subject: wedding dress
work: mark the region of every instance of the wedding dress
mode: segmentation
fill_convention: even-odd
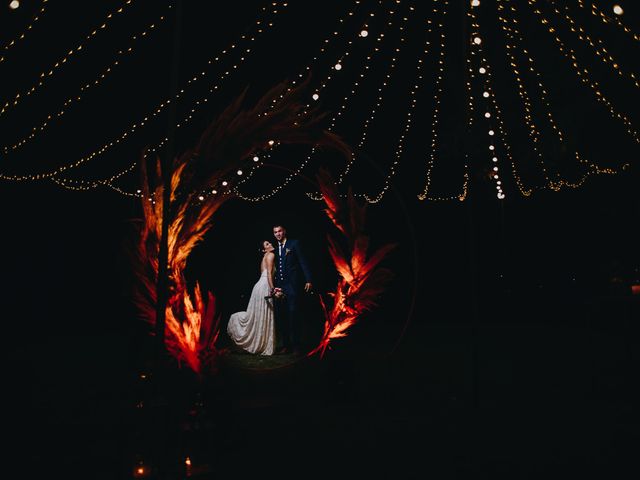
[[[272,355],[275,347],[274,318],[273,299],[264,299],[271,294],[267,277],[268,273],[266,267],[257,282],[253,287],[246,311],[232,313],[227,326],[227,332],[234,343],[248,352],[263,355]]]

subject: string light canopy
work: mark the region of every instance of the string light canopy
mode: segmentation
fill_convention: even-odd
[[[628,51],[640,37],[623,20],[628,13],[620,3],[603,10],[597,3],[578,0],[575,5],[557,1],[467,0],[463,3],[435,0],[419,3],[402,0],[380,0],[373,2],[352,1],[337,18],[338,28],[326,22],[317,22],[327,33],[304,43],[315,46],[315,54],[308,46],[288,56],[291,70],[299,69],[299,78],[313,72],[308,105],[323,104],[332,112],[325,127],[356,147],[349,161],[336,166],[334,177],[338,185],[355,185],[355,195],[371,203],[381,202],[391,187],[408,183],[418,201],[466,201],[471,182],[488,181],[500,201],[515,193],[527,197],[538,191],[580,187],[591,175],[612,174],[626,170],[640,140],[631,104],[623,98],[635,95],[640,84]],[[225,81],[244,66],[257,75],[267,64],[264,59],[272,55],[267,42],[255,40],[269,29],[276,35],[288,36],[288,17],[274,29],[275,19],[289,5],[285,2],[269,2],[262,7],[263,16],[255,22],[253,33],[246,33],[185,82],[173,97],[164,99],[113,138],[74,161],[59,162],[60,167],[48,169],[31,168],[31,174],[8,173],[0,164],[0,179],[11,181],[37,181],[48,179],[65,188],[81,191],[104,187],[127,196],[139,196],[135,183],[136,152],[124,166],[121,147],[117,162],[110,162],[112,150],[129,143],[134,134],[158,132],[148,125],[163,116],[171,104],[181,112],[172,127],[179,130],[201,119],[230,84]],[[248,201],[262,201],[274,196],[300,176],[326,162],[322,152],[312,148],[285,177],[265,190],[259,172],[282,163],[287,154],[275,137],[273,143],[244,163],[227,181],[234,186],[233,194]],[[52,120],[64,122],[63,111],[80,100],[82,89],[77,96],[68,97],[56,111],[48,114],[28,134],[4,144],[3,153],[8,155],[43,134]],[[604,155],[589,146],[595,124],[609,138],[610,148]],[[112,174],[97,176],[86,173],[97,158],[114,166]],[[169,135],[163,134],[145,150],[149,156],[158,154],[167,146]],[[190,93],[210,77],[214,66],[222,69],[202,97]],[[5,104],[0,116],[19,104],[19,94]],[[116,75],[113,61],[101,72]],[[373,159],[378,167],[376,175],[365,158]],[[321,200],[318,192],[308,192],[310,198]],[[568,99],[580,106],[572,112]],[[99,79],[90,88],[103,88]],[[49,70],[51,76],[61,64]]]
[[[203,70],[195,73],[186,83],[172,98],[168,98],[161,102],[151,111],[141,119],[131,125],[120,135],[72,163],[67,164],[52,170],[39,173],[24,175],[9,175],[0,173],[0,179],[16,181],[34,181],[49,179],[62,186],[76,190],[89,190],[102,185],[110,185],[115,180],[134,170],[136,162],[131,163],[123,170],[105,179],[93,180],[73,179],[62,177],[62,173],[76,168],[100,157],[113,147],[123,142],[134,133],[138,131],[153,119],[157,118],[172,102],[176,102],[196,83],[211,74],[211,70]],[[222,81],[229,77],[231,73],[236,71],[241,63],[245,62],[247,55],[252,52],[251,43],[255,42],[266,29],[273,26],[272,22],[259,18],[255,23],[255,31],[251,34],[244,34],[240,36],[241,45],[234,43],[206,62],[206,66],[217,64],[227,57],[239,50],[240,56],[231,67],[218,76],[218,80],[210,87],[206,96],[196,101],[189,114],[181,123],[185,124],[192,119],[197,108],[208,102],[210,96],[220,88]],[[157,152],[169,139],[166,137],[154,147],[147,150],[151,153]],[[261,13],[278,13],[277,8],[264,7]],[[182,124],[178,123],[175,127],[179,128]],[[266,23],[267,27],[262,26]]]

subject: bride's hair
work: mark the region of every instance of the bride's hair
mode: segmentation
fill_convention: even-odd
[[[271,240],[266,239],[259,241],[258,252],[261,254],[265,253],[264,247],[264,243],[267,242],[273,247],[274,246]]]

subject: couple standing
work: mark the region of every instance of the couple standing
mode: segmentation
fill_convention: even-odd
[[[260,278],[254,286],[246,310],[232,314],[228,322],[227,331],[233,342],[242,349],[253,354],[267,355],[292,353],[298,356],[301,352],[299,307],[303,292],[310,292],[312,288],[311,273],[298,240],[288,238],[285,226],[275,225],[272,230],[276,243],[266,240],[262,241],[261,250],[263,254],[260,265]]]

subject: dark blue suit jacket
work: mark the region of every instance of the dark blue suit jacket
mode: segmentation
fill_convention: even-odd
[[[302,291],[305,283],[309,282],[313,283],[310,269],[307,262],[298,240],[294,239],[287,239],[283,249],[282,256],[279,255],[279,246],[276,241],[275,259],[276,265],[275,286],[282,288],[286,295],[292,295],[294,296]]]

